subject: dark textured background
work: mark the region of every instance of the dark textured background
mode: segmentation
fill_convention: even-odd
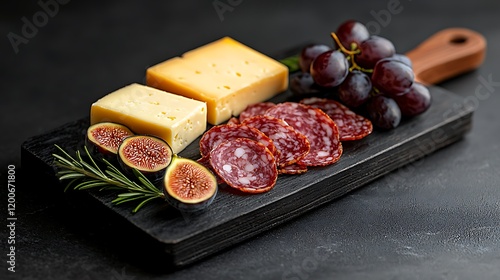
[[[284,225],[207,259],[177,271],[166,270],[147,252],[127,237],[126,227],[95,205],[76,205],[46,180],[35,178],[21,168],[20,145],[26,139],[88,115],[90,104],[103,95],[132,82],[143,82],[145,69],[153,64],[224,36],[228,35],[266,54],[272,54],[304,42],[330,42],[329,33],[345,20],[352,18],[365,22],[377,21],[375,15],[395,1],[251,1],[104,1],[99,5],[74,0],[59,6],[59,10],[16,54],[7,37],[10,31],[21,36],[24,16],[32,22],[33,15],[43,9],[33,0],[31,4],[11,0],[3,2],[0,12],[1,118],[0,174],[5,178],[8,164],[16,164],[17,182],[16,274],[8,273],[6,261],[7,247],[5,226],[1,236],[1,279],[100,279],[367,279],[498,279],[500,275],[500,145],[500,117],[497,110],[500,103],[499,67],[500,31],[498,24],[500,2],[491,0],[461,1],[420,1],[400,0],[401,12],[391,16],[379,34],[392,40],[400,52],[406,52],[439,29],[457,26],[471,28],[483,34],[488,41],[487,58],[482,68],[439,85],[465,98],[476,108],[472,131],[461,141],[429,156],[405,169],[393,173],[355,192]],[[6,206],[6,180],[2,179],[0,216],[5,222]],[[236,7],[219,17],[213,3],[234,3]],[[497,82],[490,92],[477,90],[481,77]]]

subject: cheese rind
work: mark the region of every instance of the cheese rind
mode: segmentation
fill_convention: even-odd
[[[146,82],[150,86],[195,99],[206,102],[208,111],[207,118],[209,123],[216,125],[228,120],[230,117],[239,115],[248,105],[264,101],[285,90],[288,86],[288,68],[277,61],[262,54],[228,37],[221,39],[185,53],[182,57],[175,57],[153,66],[147,69]]]
[[[105,96],[92,104],[90,118],[91,125],[97,123],[106,121],[119,123],[128,127],[135,133],[153,135],[164,139],[171,147],[174,153],[179,153],[206,130],[207,120],[207,108],[205,103],[178,95],[170,93],[139,84],[132,84],[115,91]]]

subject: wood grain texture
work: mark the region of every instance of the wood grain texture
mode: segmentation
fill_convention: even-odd
[[[486,51],[486,40],[482,35],[472,30],[464,28],[447,28],[436,33],[423,42],[414,49],[405,54],[412,60],[416,81],[429,85],[433,85],[479,67],[484,62]]]
[[[419,117],[405,121],[396,129],[384,132],[376,131],[365,139],[350,143],[344,143],[344,154],[338,163],[326,167],[312,168],[306,173],[301,175],[281,175],[274,189],[267,193],[256,195],[245,195],[221,186],[215,201],[206,212],[184,215],[161,201],[151,203],[135,214],[131,213],[131,205],[112,206],[113,193],[91,192],[92,197],[120,216],[127,220],[130,225],[139,229],[146,235],[152,238],[165,253],[166,258],[172,265],[183,265],[188,264],[252,237],[329,202],[378,178],[458,140],[471,128],[473,108],[465,106],[462,99],[437,87],[430,87],[433,103],[429,110]],[[53,144],[57,144],[68,150],[73,150],[82,145],[88,122],[86,118],[65,125],[52,131],[30,138],[22,144],[22,168],[41,170],[53,178],[52,153],[57,152]],[[198,139],[179,155],[195,159],[199,157]],[[293,98],[291,92],[285,92],[271,101],[280,102]]]
[[[245,240],[338,198],[384,175],[421,158],[460,139],[471,129],[473,108],[465,105],[464,100],[444,90],[431,86],[432,105],[428,111],[415,118],[403,121],[398,128],[388,131],[374,131],[372,135],[361,140],[343,143],[344,153],[338,162],[330,166],[311,168],[307,173],[299,175],[280,175],[276,185],[270,192],[254,195],[240,193],[227,187],[221,186],[217,196],[207,211],[193,214],[181,213],[162,201],[155,201],[147,205],[136,214],[132,214],[130,205],[113,206],[111,202],[114,197],[114,193],[90,192],[91,197],[128,222],[134,230],[138,229],[151,240],[156,248],[161,248],[167,263],[174,265],[186,265]],[[476,68],[483,62],[486,42],[482,36],[470,30],[454,28],[439,32],[425,41],[414,50],[407,53],[414,65],[417,80],[427,84],[432,84]],[[82,148],[85,134],[89,122],[87,118],[72,122],[54,130],[27,140],[22,144],[22,163],[24,168],[40,171],[54,180],[53,155],[56,151],[54,143],[69,151]],[[181,152],[180,156],[195,159],[200,157],[198,139]],[[269,101],[277,103],[296,99],[288,90]],[[277,57],[285,57],[298,53],[299,47]]]

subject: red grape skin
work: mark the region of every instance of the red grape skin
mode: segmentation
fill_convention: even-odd
[[[356,43],[358,47],[363,41],[364,41],[370,37],[369,31],[367,29],[364,24],[361,23],[354,20],[348,20],[340,25],[337,30],[336,34],[343,46],[349,50],[351,49],[351,43]]]
[[[372,84],[369,76],[358,70],[353,70],[349,74],[344,81],[339,87],[339,99],[347,106],[351,108],[356,108],[360,106],[366,102],[370,98],[370,94],[372,89]]]
[[[399,107],[396,102],[392,99],[381,95],[378,95],[371,98],[368,102],[366,108],[370,118],[374,125],[380,128],[385,129],[390,129],[394,128],[398,126],[401,120],[402,116],[401,111]]]
[[[366,69],[372,69],[378,61],[384,58],[390,57],[395,54],[395,48],[391,41],[385,38],[377,36],[372,36],[361,43],[359,46],[360,53],[356,55],[355,60],[358,65]]]
[[[343,53],[339,51],[330,50],[321,54],[311,63],[310,72],[316,84],[317,84],[323,87],[334,87],[339,85],[343,82],[349,71],[349,65],[347,60]]]
[[[406,117],[413,117],[423,113],[430,107],[431,103],[431,95],[427,87],[419,83],[413,83],[409,91],[403,95],[395,96],[394,99],[400,108],[402,115]]]
[[[391,59],[399,61],[405,64],[411,68],[413,67],[412,64],[412,62],[409,57],[403,54],[395,54],[392,56],[388,58]]]
[[[405,64],[399,61],[391,59],[383,59],[376,64],[372,74],[371,79],[373,86],[382,93],[392,97],[408,92],[414,80],[414,74],[411,68]]]
[[[310,44],[302,49],[301,53],[299,57],[299,65],[303,73],[304,72],[309,72],[311,62],[320,54],[327,51],[331,50],[331,47],[321,44]]]
[[[290,88],[292,92],[298,95],[309,94],[314,94],[319,93],[323,90],[321,87],[314,83],[314,81],[310,73],[301,73],[291,78],[290,83]]]

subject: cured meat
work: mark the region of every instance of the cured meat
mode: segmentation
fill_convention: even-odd
[[[308,170],[306,165],[300,163],[296,163],[294,164],[293,164],[282,167],[279,168],[278,173],[281,174],[295,175],[304,173]]]
[[[333,120],[321,110],[313,107],[298,103],[290,102],[286,102],[277,105],[267,110],[266,115],[282,119],[295,129],[306,136],[310,143],[310,152],[302,159],[298,162],[308,166],[325,166],[337,162],[341,157],[343,150],[342,145],[339,138],[339,134],[337,126]]]
[[[349,141],[362,139],[372,133],[373,129],[372,123],[369,119],[357,114],[342,104],[334,100],[314,97],[310,97],[300,101],[300,103],[306,104],[313,107],[318,108],[325,112],[337,125],[340,133],[340,141]]]
[[[234,117],[233,117],[229,119],[226,124],[240,124],[240,122],[238,118]]]
[[[255,116],[260,115],[264,115],[266,111],[270,108],[275,106],[277,104],[275,104],[271,102],[260,102],[262,103],[258,103],[251,105],[247,106],[245,110],[240,113],[239,117],[239,121],[242,122],[246,119]]]
[[[210,152],[210,164],[218,175],[230,186],[244,192],[253,193],[262,193],[270,190],[275,186],[278,175],[276,163],[274,156],[264,145],[254,140],[246,138],[238,138],[222,142]]]
[[[218,175],[212,167],[210,163],[209,155],[198,159],[197,162],[199,163],[211,171],[215,176],[218,184],[220,185],[225,184],[224,180],[219,176]]]
[[[309,152],[310,148],[309,142],[305,136],[297,131],[281,119],[269,116],[259,115],[244,120],[242,124],[258,129],[272,139],[275,146],[279,152],[279,156],[277,158],[278,166],[281,167],[295,163],[302,159]]]
[[[199,144],[202,157],[208,156],[211,150],[224,141],[233,139],[238,138],[248,138],[257,141],[261,143],[270,150],[273,155],[277,155],[278,152],[271,139],[262,132],[255,128],[240,124],[229,125],[226,124],[222,125],[215,126],[208,130],[204,134],[200,140]]]

